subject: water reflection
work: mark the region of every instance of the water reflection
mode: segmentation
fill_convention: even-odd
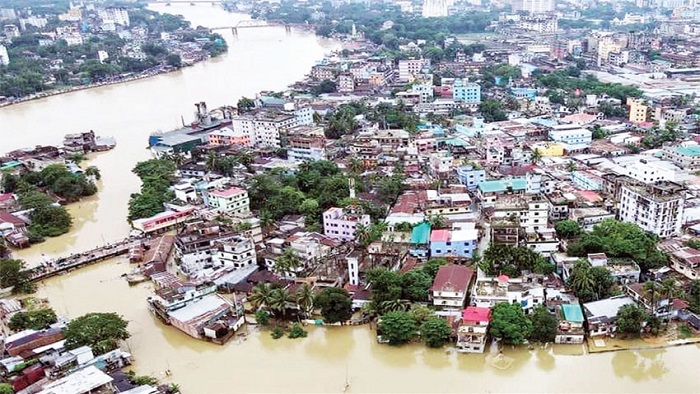
[[[537,365],[541,370],[546,371],[550,371],[554,370],[556,364],[556,360],[553,354],[553,350],[550,345],[546,348],[540,348],[535,351],[537,361]]]
[[[346,360],[355,344],[354,336],[358,330],[351,330],[346,327],[324,327],[314,329],[315,335],[307,340],[304,349],[305,353],[310,356],[320,359],[331,361],[335,361]]]
[[[426,347],[423,351],[419,352],[423,362],[425,365],[433,369],[443,369],[451,366],[453,362],[454,355],[451,354],[452,350],[449,350],[445,348],[436,349],[428,348]]]
[[[659,380],[670,370],[665,366],[663,354],[666,350],[646,350],[648,351],[628,352],[616,352],[612,360],[613,370],[618,377],[628,377],[636,381],[645,381],[650,379]]]

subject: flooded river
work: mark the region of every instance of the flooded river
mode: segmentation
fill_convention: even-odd
[[[415,345],[396,348],[377,344],[373,332],[367,327],[343,328],[310,328],[309,338],[272,340],[268,333],[251,330],[246,340],[233,340],[227,345],[219,346],[197,341],[171,327],[163,326],[148,313],[145,300],[152,290],[149,283],[130,288],[120,276],[129,270],[129,264],[118,258],[41,283],[38,296],[47,297],[60,315],[75,316],[94,311],[115,311],[128,319],[132,337],[126,342],[135,358],[137,371],[177,383],[189,394],[271,392],[340,393],[349,382],[348,392],[427,392],[633,392],[637,393],[700,392],[700,379],[696,376],[700,349],[694,345],[658,351],[625,352],[577,356],[578,348],[559,347],[529,351],[505,349],[503,360],[493,353],[485,355],[459,355]],[[206,100],[211,108],[236,101],[243,94],[250,95],[261,89],[279,89],[306,73],[311,65],[334,46],[302,31],[286,36],[283,28],[242,30],[235,41],[228,32],[229,55],[174,73],[132,83],[72,93],[0,109],[0,151],[40,144],[59,143],[65,133],[94,129],[98,134],[116,136],[119,146],[113,151],[95,156],[92,163],[102,168],[103,180],[99,195],[69,207],[77,221],[71,233],[37,246],[18,255],[35,262],[42,252],[51,255],[88,248],[123,237],[129,231],[124,218],[129,194],[138,189],[138,179],[129,172],[136,161],[149,158],[145,146],[149,132],[176,127],[182,114],[189,119],[195,101]],[[211,5],[183,6],[157,7],[162,11],[182,13],[195,24],[224,26],[244,16],[227,14]],[[173,375],[167,379],[163,372],[169,369]]]
[[[121,239],[128,234],[129,227],[125,219],[129,195],[139,189],[139,179],[130,172],[136,162],[150,158],[146,147],[149,133],[160,130],[164,131],[180,126],[183,116],[186,122],[193,120],[194,102],[206,101],[209,108],[236,103],[243,94],[251,97],[261,90],[280,90],[308,73],[312,65],[330,51],[337,48],[337,43],[315,37],[312,33],[296,30],[287,35],[283,26],[266,28],[240,29],[237,39],[232,36],[230,30],[219,31],[229,43],[229,52],[221,57],[175,72],[133,82],[96,88],[23,103],[0,109],[0,153],[41,144],[60,144],[64,134],[94,129],[97,134],[116,137],[117,147],[112,151],[95,155],[91,163],[101,168],[103,178],[98,196],[70,206],[75,222],[70,233],[15,254],[33,264],[39,261],[42,253],[51,256],[63,255],[78,250],[83,250]],[[233,26],[242,19],[249,19],[247,15],[227,13],[223,9],[206,4],[192,6],[185,4],[169,6],[153,4],[152,10],[182,14],[196,26]]]

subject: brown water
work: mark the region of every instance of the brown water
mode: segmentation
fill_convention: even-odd
[[[309,338],[293,340],[287,339],[273,340],[267,332],[258,332],[252,327],[246,340],[234,339],[223,347],[195,340],[173,328],[162,325],[147,311],[145,299],[152,291],[150,283],[129,288],[120,275],[128,270],[128,263],[116,259],[47,281],[40,287],[39,296],[48,298],[59,313],[74,316],[93,311],[116,311],[129,320],[132,336],[127,343],[136,360],[135,367],[139,373],[149,373],[164,379],[164,370],[172,370],[171,381],[176,382],[188,393],[310,392],[321,393],[339,393],[343,391],[347,372],[350,388],[348,392],[423,392],[428,393],[451,392],[681,392],[700,393],[700,381],[697,377],[699,348],[695,346],[676,347],[658,351],[622,352],[580,356],[568,354],[579,352],[580,348],[563,346],[532,351],[507,349],[504,353],[511,363],[502,363],[494,353],[483,355],[449,354],[444,350],[433,350],[417,345],[395,348],[376,343],[374,332],[366,327],[340,328],[309,328]]]
[[[102,171],[103,178],[98,196],[68,207],[75,219],[75,225],[69,233],[15,254],[33,264],[39,261],[41,254],[55,256],[86,249],[121,239],[130,232],[126,219],[128,196],[139,189],[138,179],[130,171],[136,162],[150,158],[146,145],[149,134],[159,130],[167,131],[181,124],[182,116],[187,123],[192,120],[195,102],[206,101],[209,108],[235,103],[243,94],[251,97],[261,90],[280,90],[309,72],[311,66],[329,52],[338,47],[336,43],[318,38],[308,32],[295,30],[288,35],[283,27],[240,29],[237,39],[227,30],[220,31],[229,44],[229,52],[220,57],[176,72],[134,82],[91,89],[24,103],[0,109],[0,153],[39,144],[59,144],[64,134],[94,129],[97,134],[116,137],[117,147],[112,151],[95,155],[90,164],[98,166]],[[151,6],[156,11],[184,14],[193,25],[230,26],[249,16],[228,13],[207,3],[194,6],[186,4],[167,6],[162,4]]]
[[[312,392],[321,393],[342,393],[347,378],[350,392],[650,392],[700,392],[700,380],[697,376],[699,350],[697,346],[676,347],[663,351],[624,352],[582,356],[570,355],[581,351],[578,347],[561,347],[533,350],[505,350],[506,363],[494,354],[480,355],[447,354],[444,350],[431,350],[419,345],[394,348],[377,344],[373,332],[366,327],[344,328],[310,328],[309,338],[272,340],[268,333],[251,330],[246,340],[234,340],[222,347],[192,339],[171,327],[163,326],[148,313],[145,300],[152,290],[149,283],[130,288],[120,276],[129,270],[129,263],[116,259],[45,281],[40,287],[39,296],[48,298],[58,313],[73,316],[96,311],[116,311],[128,319],[132,337],[126,342],[134,355],[138,372],[166,379],[164,370],[172,370],[171,381],[178,383],[186,393]],[[132,83],[94,89],[17,105],[0,110],[0,152],[36,144],[59,143],[63,134],[94,128],[98,134],[116,136],[119,145],[114,151],[94,156],[92,163],[102,168],[104,178],[99,195],[69,207],[77,222],[70,234],[50,240],[18,255],[36,262],[41,253],[52,255],[88,248],[123,237],[129,231],[124,218],[129,194],[138,189],[137,179],[129,172],[135,162],[149,157],[144,147],[149,132],[176,127],[182,114],[189,119],[193,101],[207,100],[210,107],[235,102],[239,96],[263,89],[280,89],[305,73],[317,58],[334,46],[300,31],[287,36],[282,28],[241,30],[237,41],[228,36],[230,51],[227,56],[174,73]],[[223,26],[243,17],[224,13],[211,5],[158,7],[160,11],[184,13],[195,24]]]

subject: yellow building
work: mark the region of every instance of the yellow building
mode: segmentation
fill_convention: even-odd
[[[534,151],[536,149],[539,151],[542,157],[557,156],[564,156],[564,146],[561,144],[548,142],[546,143],[533,144],[530,148]]]
[[[632,123],[643,123],[647,121],[647,116],[649,112],[649,106],[645,105],[643,100],[636,99],[632,98],[627,98],[627,105],[629,105],[629,121]]]

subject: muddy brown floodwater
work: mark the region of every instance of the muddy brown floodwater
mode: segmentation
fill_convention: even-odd
[[[695,345],[651,351],[632,351],[580,356],[580,347],[550,347],[542,350],[506,349],[501,357],[492,350],[486,355],[463,355],[414,345],[397,348],[376,344],[374,332],[367,327],[309,328],[309,338],[272,340],[268,333],[249,328],[247,339],[235,339],[223,347],[194,340],[173,328],[162,325],[146,311],[146,297],[153,291],[149,283],[130,288],[120,276],[130,270],[124,259],[115,259],[42,282],[38,296],[48,298],[58,313],[71,316],[100,311],[115,311],[128,319],[132,336],[127,342],[139,373],[150,374],[179,384],[187,394],[292,392],[341,393],[349,382],[348,392],[362,393],[415,392],[632,392],[637,393],[700,392],[698,372],[700,349]],[[127,234],[126,205],[130,193],[138,190],[138,179],[129,172],[136,162],[150,157],[145,149],[148,133],[177,127],[182,116],[189,120],[195,101],[207,100],[210,108],[236,102],[241,95],[251,95],[262,89],[279,89],[306,74],[313,63],[337,45],[301,31],[286,35],[283,28],[241,30],[237,39],[224,31],[230,49],[228,55],[177,72],[135,82],[61,95],[0,109],[0,152],[40,144],[57,144],[65,133],[94,129],[98,134],[116,137],[117,149],[94,156],[91,163],[101,168],[103,176],[99,195],[68,207],[77,221],[72,232],[17,254],[31,262],[38,261],[42,253],[52,256],[78,251],[122,238]],[[247,17],[228,13],[209,5],[152,6],[162,12],[181,13],[196,25],[225,26]]]

